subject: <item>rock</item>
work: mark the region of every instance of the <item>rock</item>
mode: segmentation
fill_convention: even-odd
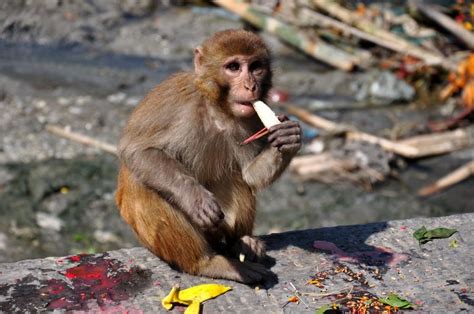
[[[388,105],[397,102],[407,102],[413,100],[415,93],[414,88],[403,80],[397,78],[393,73],[386,71],[377,71],[370,71],[367,75],[363,75],[360,80],[357,80],[350,85],[351,92],[355,93],[355,97],[358,101],[369,100],[374,105]]]
[[[42,212],[38,212],[37,214],[36,212],[36,219],[37,223],[41,228],[48,229],[58,232],[62,229],[63,225],[64,224],[62,220],[57,217],[57,216]]]
[[[120,7],[123,13],[127,15],[130,15],[136,17],[140,17],[153,13],[156,7],[156,1],[154,0],[121,0],[120,3]]]
[[[0,250],[6,250],[7,248],[7,240],[8,240],[7,236],[3,233],[0,232]]]

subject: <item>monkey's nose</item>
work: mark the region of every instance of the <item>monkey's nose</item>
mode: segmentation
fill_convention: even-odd
[[[256,84],[252,83],[244,83],[244,85],[245,89],[251,92],[255,92],[256,90]]]

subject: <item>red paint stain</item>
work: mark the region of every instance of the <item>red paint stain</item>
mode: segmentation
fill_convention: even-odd
[[[74,255],[76,256],[72,256],[68,258],[70,260],[68,261],[75,262],[80,262],[81,260],[81,256],[79,255]]]
[[[82,255],[77,255],[67,258],[68,260],[80,264],[65,270],[63,275],[68,281],[53,279],[48,281],[47,285],[41,288],[41,294],[49,299],[47,306],[47,310],[88,310],[87,302],[94,301],[99,305],[101,310],[109,313],[140,312],[136,309],[127,310],[120,303],[128,299],[150,283],[151,272],[147,270],[143,270],[138,267],[127,267],[118,260],[105,258],[105,255],[100,256]]]
[[[341,249],[331,242],[325,241],[314,241],[313,246],[316,249],[329,252],[336,257],[339,261],[343,261],[353,263],[362,263],[378,265],[385,265],[391,267],[398,265],[400,263],[408,260],[408,255],[402,253],[398,253],[388,248],[382,247],[374,247],[374,250],[370,251],[365,251],[353,252],[349,253]]]

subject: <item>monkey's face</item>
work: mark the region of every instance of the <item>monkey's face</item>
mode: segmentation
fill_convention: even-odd
[[[267,60],[257,56],[234,55],[224,62],[221,70],[229,87],[228,101],[231,111],[235,117],[246,118],[253,116],[255,112],[252,105],[253,102],[262,98],[266,92],[265,81],[268,80],[269,68]]]

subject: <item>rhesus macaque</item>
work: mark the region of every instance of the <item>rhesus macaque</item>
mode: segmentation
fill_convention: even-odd
[[[263,241],[252,236],[255,214],[256,192],[272,183],[283,171],[301,146],[301,130],[298,123],[281,117],[282,123],[269,128],[269,136],[243,146],[239,143],[264,127],[252,107],[252,102],[266,97],[271,85],[270,54],[262,39],[253,33],[242,30],[219,31],[194,51],[194,72],[178,73],[156,86],[142,101],[130,117],[119,144],[119,154],[121,162],[116,200],[122,216],[133,228],[140,241],[152,252],[171,265],[187,273],[248,283],[257,283],[273,273],[260,263],[266,255]],[[239,256],[246,256],[243,262],[239,260]]]

